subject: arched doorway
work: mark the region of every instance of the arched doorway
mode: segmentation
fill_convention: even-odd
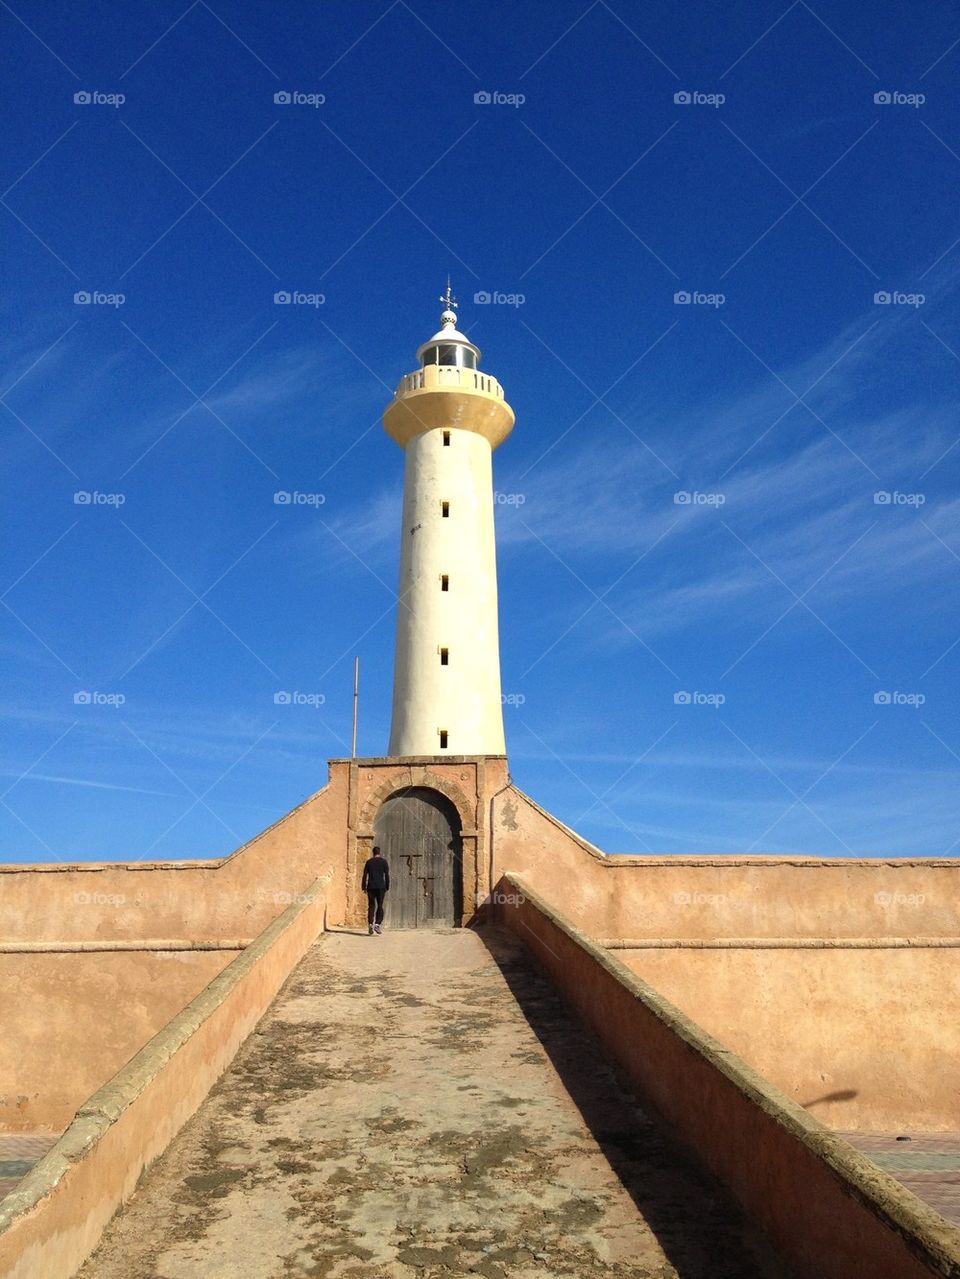
[[[374,823],[374,840],[389,863],[391,887],[387,897],[387,925],[392,928],[407,928],[459,925],[462,917],[462,849],[460,817],[454,804],[438,791],[422,787],[408,787],[393,793],[381,806]]]

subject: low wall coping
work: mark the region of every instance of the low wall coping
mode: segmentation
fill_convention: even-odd
[[[809,949],[817,950],[848,949],[918,949],[960,948],[960,937],[899,937],[871,937],[828,938],[818,937],[685,938],[662,938],[608,939],[598,940],[596,944],[607,950],[685,949]]]
[[[205,858],[183,859],[172,859],[168,861],[125,860],[79,862],[7,863],[0,865],[0,876],[26,873],[37,874],[58,874],[82,872],[96,873],[123,870],[134,872],[206,870],[215,869],[224,864],[228,857],[222,856],[212,856]]]
[[[960,870],[960,858],[945,858],[938,856],[893,857],[880,855],[855,857],[840,855],[745,854],[741,853],[683,854],[638,854],[621,853],[602,855],[609,868],[664,866],[709,866],[724,867],[734,865],[765,867],[789,866],[830,869],[843,869],[850,866],[906,868],[910,867]]]
[[[900,1235],[909,1238],[942,1266],[944,1275],[960,1275],[960,1231],[868,1158],[824,1126],[735,1054],[716,1040],[553,907],[517,873],[506,871],[503,876],[560,931],[576,943],[693,1051],[725,1077],[771,1119],[828,1166],[849,1192]]]
[[[57,940],[41,942],[0,941],[0,954],[98,953],[119,952],[180,952],[241,951],[250,945],[253,938],[199,941],[181,939],[105,940],[87,940],[73,941]]]

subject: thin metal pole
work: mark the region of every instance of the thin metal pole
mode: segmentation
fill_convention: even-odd
[[[352,741],[352,757],[356,757],[357,751],[358,698],[359,686],[359,657],[356,655],[354,666],[353,714]]]

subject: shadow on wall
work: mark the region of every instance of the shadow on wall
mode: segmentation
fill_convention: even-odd
[[[856,1098],[859,1094],[858,1090],[852,1089],[833,1091],[820,1097],[807,1101],[801,1101],[799,1104],[805,1109],[809,1109],[821,1104],[827,1104],[837,1102],[851,1101]]]
[[[497,928],[477,930],[522,1011],[611,1168],[632,1199],[680,1279],[714,1279],[721,1274],[730,1279],[786,1279],[790,1273],[775,1257],[764,1236],[746,1222],[742,1211],[717,1182],[689,1159],[658,1116],[642,1107],[604,1055],[596,1038],[584,1027],[537,968],[534,960],[514,938]]]

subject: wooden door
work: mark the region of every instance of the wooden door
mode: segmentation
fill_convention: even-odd
[[[423,787],[412,787],[396,792],[383,803],[375,821],[374,838],[390,867],[391,888],[386,899],[386,924],[391,928],[406,928],[459,925],[462,913],[462,860],[459,816],[451,802],[438,792]]]

